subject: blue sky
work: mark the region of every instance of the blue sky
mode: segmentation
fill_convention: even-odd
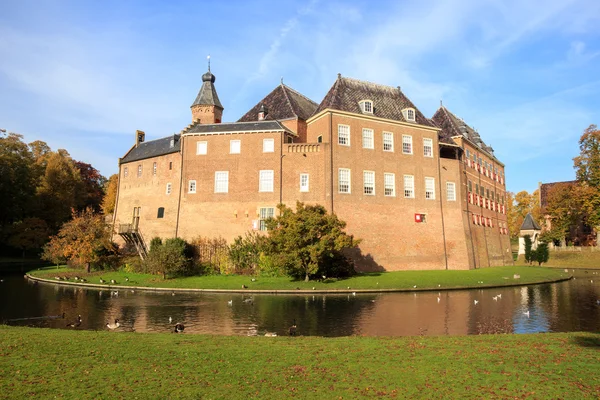
[[[117,171],[117,160],[133,145],[135,129],[145,130],[148,140],[178,132],[191,122],[190,107],[201,85],[201,76],[206,70],[206,57],[209,53],[220,99],[225,108],[223,121],[235,121],[283,80],[288,85],[319,103],[339,74],[401,88],[425,115],[431,117],[443,99],[444,105],[479,131],[484,141],[493,147],[498,158],[505,163],[509,191],[535,190],[538,183],[575,179],[571,159],[578,154],[578,140],[583,130],[592,123],[600,124],[600,5],[598,0],[434,0],[359,2],[319,1],[102,1],[6,0],[0,3],[0,128],[23,134],[28,142],[41,138],[54,149],[67,148],[74,158],[90,163],[107,176]]]

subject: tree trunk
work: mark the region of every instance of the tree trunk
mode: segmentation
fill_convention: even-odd
[[[309,275],[307,271],[305,277],[305,282],[309,282]]]

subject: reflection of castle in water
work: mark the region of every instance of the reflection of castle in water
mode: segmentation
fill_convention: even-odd
[[[243,294],[205,294],[144,292],[119,289],[116,296],[109,290],[93,290],[39,283],[35,285],[16,279],[18,286],[0,292],[0,319],[66,314],[66,319],[51,319],[17,324],[59,328],[63,328],[80,313],[83,319],[80,329],[104,330],[106,322],[119,318],[122,324],[118,331],[165,332],[172,330],[175,322],[182,322],[186,325],[185,333],[229,335],[264,335],[266,331],[286,335],[293,321],[297,321],[299,335],[336,336],[359,335],[380,336],[427,335],[462,335],[467,334],[551,331],[600,331],[600,307],[595,303],[600,297],[600,283],[579,271],[578,280],[556,284],[466,291],[462,290],[441,292],[429,292],[372,294],[259,295]],[[502,298],[492,299],[500,294]]]

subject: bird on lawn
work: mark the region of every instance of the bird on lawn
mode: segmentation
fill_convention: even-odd
[[[107,323],[106,326],[108,328],[111,330],[114,330],[120,327],[119,319],[115,319],[114,322],[115,323]]]
[[[290,326],[289,331],[289,335],[292,336],[296,336],[297,328],[296,321],[294,318],[294,321],[292,325]]]
[[[183,332],[185,328],[183,324],[181,323],[177,323],[174,328],[174,333],[181,333]]]
[[[106,282],[103,278],[100,278],[100,283],[103,284]]]
[[[242,284],[242,289],[246,289],[249,287],[244,284]]]
[[[73,327],[71,328],[79,327],[81,324],[82,320],[81,315],[78,315],[77,319],[73,322],[66,325],[66,327]]]
[[[78,281],[80,278],[81,277],[75,276],[74,279],[76,281]]]
[[[118,282],[116,280],[112,279],[110,281],[111,284],[118,284]]]
[[[125,277],[125,281],[128,282],[129,282],[129,278],[127,277]]]

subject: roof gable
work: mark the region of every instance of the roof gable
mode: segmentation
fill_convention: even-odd
[[[280,120],[294,118],[299,118],[305,120],[312,116],[318,106],[314,101],[285,85],[280,84],[271,92],[238,120],[238,122],[249,122],[258,120],[258,114],[263,104],[267,109],[266,120]]]
[[[442,129],[440,136],[444,138],[444,142],[455,136],[460,136],[464,137],[474,144],[493,156],[493,149],[484,143],[477,131],[468,125],[463,120],[459,118],[451,112],[445,106],[440,106],[432,118],[433,122]]]
[[[377,117],[391,120],[414,123],[422,125],[435,127],[434,123],[424,116],[400,89],[392,87],[359,80],[355,79],[342,77],[338,74],[338,78],[334,84],[323,99],[315,113],[316,114],[326,109],[333,109],[358,114],[364,114],[360,107],[359,103],[363,100],[371,100],[373,103],[373,112],[366,114]],[[415,121],[408,121],[402,113],[406,108],[411,108],[415,110]]]

